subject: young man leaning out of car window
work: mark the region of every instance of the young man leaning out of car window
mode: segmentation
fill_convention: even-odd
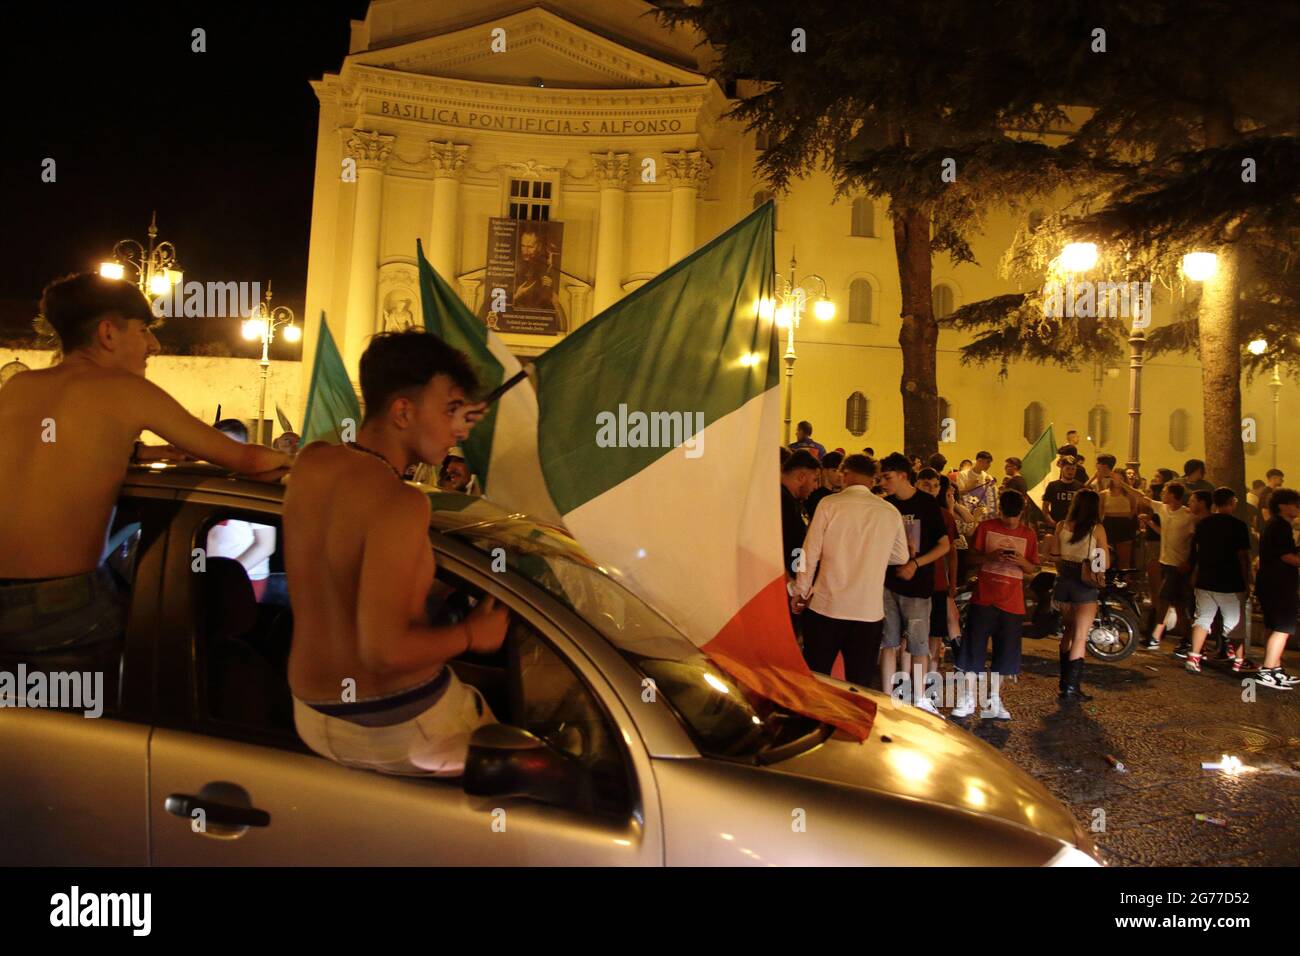
[[[466,357],[429,332],[410,330],[376,335],[359,362],[366,416],[353,445],[314,443],[298,453],[284,504],[285,563],[295,626],[288,666],[298,734],[318,754],[346,765],[402,775],[455,776],[463,772],[470,734],[495,718],[477,690],[460,682],[447,663],[464,652],[488,653],[502,646],[509,613],[487,596],[461,623],[430,627],[424,609],[436,568],[429,538],[430,505],[426,495],[401,477],[415,461],[438,465],[452,447],[464,441],[485,406],[470,399],[479,385]]]

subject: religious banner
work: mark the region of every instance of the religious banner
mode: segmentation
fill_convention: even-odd
[[[497,332],[554,335],[567,331],[567,319],[560,300],[560,264],[563,230],[563,222],[490,218],[483,301],[479,311],[490,329]]]

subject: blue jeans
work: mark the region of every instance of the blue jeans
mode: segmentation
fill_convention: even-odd
[[[28,580],[0,579],[0,652],[22,654],[69,650],[120,638],[125,628],[127,596],[110,569],[102,565],[94,571],[70,577]]]

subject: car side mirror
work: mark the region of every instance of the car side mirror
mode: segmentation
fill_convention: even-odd
[[[576,759],[558,750],[528,731],[506,724],[491,724],[476,729],[471,737],[463,778],[463,788],[468,795],[482,797],[524,797],[546,804],[590,812],[595,808],[591,775]]]

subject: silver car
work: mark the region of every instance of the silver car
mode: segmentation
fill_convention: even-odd
[[[341,767],[306,750],[294,732],[286,667],[292,624],[281,560],[282,548],[253,576],[235,559],[212,552],[213,528],[227,531],[239,521],[279,531],[282,487],[234,478],[206,466],[134,468],[124,484],[112,527],[108,562],[132,590],[125,638],[103,646],[0,664],[105,673],[104,714],[96,720],[70,710],[0,708],[0,864],[151,865],[1096,865],[1092,843],[1070,814],[1042,785],[963,729],[867,690],[879,709],[870,737],[864,744],[750,695],[562,533],[477,499],[429,490],[434,509],[430,538],[439,570],[428,608],[434,622],[456,620],[485,592],[511,609],[508,637],[499,654],[454,660],[457,675],[481,689],[501,723],[475,733],[463,779],[407,779]]]

